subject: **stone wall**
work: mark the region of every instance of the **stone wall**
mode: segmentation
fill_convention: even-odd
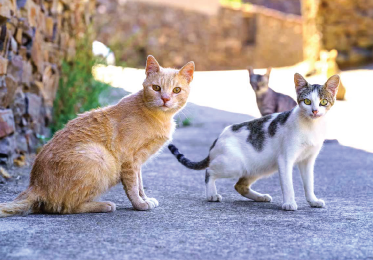
[[[36,151],[40,137],[49,135],[48,126],[52,119],[52,110],[53,102],[58,86],[61,61],[65,58],[69,59],[74,55],[76,37],[87,31],[87,27],[91,22],[95,8],[95,1],[65,0],[51,0],[47,1],[35,0],[0,0],[0,164],[12,164],[14,159],[23,154]]]
[[[335,0],[331,1],[325,0],[302,0],[303,16],[308,17],[305,20],[305,33],[304,38],[313,39],[305,43],[305,50],[308,50],[308,53],[315,53],[319,52],[315,48],[330,50],[334,49],[338,50],[338,54],[337,61],[340,66],[353,66],[362,64],[373,60],[373,1],[363,0]]]
[[[256,67],[278,67],[282,66],[293,65],[303,60],[303,47],[302,32],[303,34],[302,20],[300,16],[284,14],[284,13],[265,8],[257,8],[260,9],[255,12],[256,16],[256,22],[257,26],[254,62]]]
[[[198,70],[244,69],[249,65],[258,67],[275,66],[286,66],[302,61],[303,50],[302,43],[302,22],[300,16],[290,15],[262,7],[251,5],[244,5],[237,7],[229,5],[222,5],[215,16],[172,6],[138,1],[127,1],[123,3],[113,0],[101,0],[98,10],[99,15],[95,21],[98,29],[98,40],[111,47],[115,52],[117,59],[125,62],[129,66],[141,67],[145,65],[146,56],[151,53],[165,66],[181,66],[190,60],[194,60]]]

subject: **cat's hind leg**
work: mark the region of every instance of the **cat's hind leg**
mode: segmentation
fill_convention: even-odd
[[[104,202],[97,202],[93,201],[91,202],[87,202],[83,203],[74,209],[72,213],[103,213],[114,212],[116,209],[116,205],[112,202],[108,201]]]
[[[206,196],[208,201],[213,202],[218,202],[222,201],[222,196],[217,193],[217,191],[215,183],[216,178],[213,170],[207,168],[205,177],[206,189]]]
[[[257,192],[250,188],[253,183],[259,178],[257,177],[250,176],[246,176],[239,179],[235,186],[236,191],[245,197],[253,200],[257,202],[270,202],[272,201],[272,197],[268,194],[262,194]]]

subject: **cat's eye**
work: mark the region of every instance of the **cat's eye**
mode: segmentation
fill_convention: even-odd
[[[160,91],[161,89],[162,88],[158,85],[152,85],[153,90],[156,91]]]
[[[311,104],[311,100],[307,99],[305,99],[304,102],[306,105],[310,105]]]
[[[329,103],[328,102],[326,99],[322,99],[320,103],[320,105],[325,106]]]
[[[174,93],[180,93],[181,92],[181,88],[179,87],[175,87],[173,90]]]

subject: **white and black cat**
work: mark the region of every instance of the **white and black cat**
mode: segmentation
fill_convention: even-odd
[[[276,92],[268,86],[270,73],[272,68],[267,68],[267,71],[265,75],[255,74],[253,68],[249,67],[248,69],[250,77],[250,83],[255,93],[258,108],[262,116],[263,116],[275,113],[287,111],[293,109],[297,105],[295,101],[289,96],[281,93]]]
[[[221,201],[222,197],[217,192],[215,184],[216,179],[223,178],[239,178],[235,188],[241,195],[255,201],[269,202],[273,199],[267,194],[261,194],[251,189],[251,185],[257,180],[278,171],[280,175],[280,181],[283,194],[283,202],[282,209],[287,210],[297,210],[297,205],[295,199],[292,178],[292,171],[294,164],[299,167],[304,187],[306,199],[312,207],[325,207],[325,202],[314,195],[314,166],[316,158],[319,153],[324,141],[326,132],[326,114],[334,103],[340,80],[338,75],[331,76],[324,85],[310,84],[299,74],[295,73],[294,79],[297,96],[298,105],[290,111],[268,115],[258,119],[226,127],[211,147],[209,154],[205,159],[199,162],[192,162],[181,154],[173,144],[169,145],[169,149],[183,165],[191,169],[200,170],[207,168],[206,173],[206,193],[208,201]]]

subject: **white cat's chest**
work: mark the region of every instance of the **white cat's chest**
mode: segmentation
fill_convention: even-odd
[[[307,123],[300,123],[297,128],[297,133],[296,133],[299,137],[299,142],[300,140],[302,146],[319,146],[324,140],[326,136],[327,126],[326,121],[321,119],[318,121]]]
[[[304,159],[308,158],[316,153],[318,153],[324,141],[326,134],[326,128],[322,126],[317,126],[319,127],[310,127],[306,129],[303,129],[297,133],[297,143],[296,152],[297,156],[296,161],[301,161]]]
[[[324,141],[325,137],[325,132],[316,132],[306,131],[308,132],[303,132],[299,134],[299,143],[300,147],[316,147],[320,145]]]

